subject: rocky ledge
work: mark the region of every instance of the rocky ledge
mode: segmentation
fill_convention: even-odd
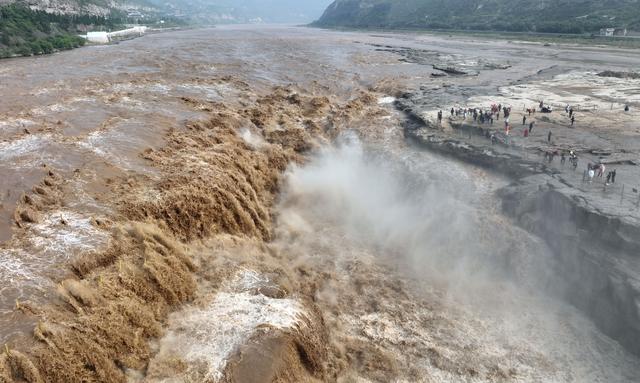
[[[553,252],[559,291],[564,299],[585,312],[600,329],[636,355],[640,355],[640,222],[638,210],[609,202],[599,196],[600,190],[583,190],[574,185],[582,167],[571,175],[556,170],[536,154],[507,145],[498,131],[490,131],[498,138],[493,146],[490,140],[485,138],[487,130],[470,124],[454,123],[449,125],[449,131],[433,125],[419,113],[415,113],[398,103],[398,108],[406,112],[408,117],[405,134],[410,142],[435,152],[490,169],[511,178],[512,183],[498,192],[502,200],[503,211],[510,216],[523,228],[545,239]]]

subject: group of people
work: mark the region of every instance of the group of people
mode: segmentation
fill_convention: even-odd
[[[470,115],[474,122],[481,124],[489,123],[493,126],[494,120],[499,120],[501,113],[504,117],[504,127],[506,136],[510,135],[512,128],[509,121],[511,114],[511,107],[493,103],[489,109],[469,108],[458,108],[452,107],[450,110],[451,117],[461,117],[466,120]],[[606,182],[607,185],[615,183],[616,177],[616,169],[605,173],[606,169],[604,164],[593,164],[589,163],[585,172],[585,176],[591,183],[595,177],[603,178],[606,173]],[[578,156],[573,150],[567,151],[555,149],[555,150],[545,152],[545,160],[551,163],[556,156],[561,156],[561,165],[564,166],[568,158],[570,164],[575,171],[578,165]],[[526,113],[522,117],[523,135],[526,139],[532,132],[535,125],[535,121],[530,121],[529,117],[536,113],[536,106],[525,109]],[[498,135],[488,129],[480,129],[487,138],[491,140],[492,145],[498,141]],[[571,122],[571,126],[574,126],[576,117],[573,107],[567,104],[565,110],[569,117]],[[547,142],[551,144],[553,134],[550,130],[547,135]],[[540,111],[545,111],[545,106],[544,101],[539,101]],[[438,113],[438,121],[441,123],[443,116],[442,109]],[[628,106],[625,106],[625,111],[629,111]],[[548,106],[546,110],[552,110]]]
[[[494,119],[499,121],[500,115],[500,109],[495,105],[489,110],[484,110],[477,108],[456,108],[452,107],[450,111],[451,117],[461,117],[466,120],[470,115],[474,121],[483,124],[487,123],[492,124],[494,123]],[[505,118],[508,118],[510,112],[510,108],[505,107],[504,112]],[[442,112],[441,110],[438,114],[440,120],[441,120]]]
[[[568,104],[565,107],[565,112],[568,113],[571,122],[571,126],[574,126],[575,122],[575,116],[574,112],[573,107]]]
[[[510,119],[512,111],[511,106],[504,106],[501,104],[492,104],[490,108],[486,109],[476,108],[460,108],[453,107],[449,110],[451,118],[460,117],[465,120],[470,117],[476,122],[482,125],[486,124],[493,125],[495,121],[500,120],[501,115],[503,116],[504,124],[504,133],[508,136],[510,135],[513,127],[510,123]],[[535,121],[530,121],[527,129],[527,116],[524,116],[522,122],[523,126],[525,126],[523,133],[526,138],[533,132]],[[442,124],[443,114],[441,109],[437,114],[438,124]],[[490,134],[487,130],[486,136],[489,138],[493,136],[492,143],[495,143],[495,135]],[[535,112],[535,106],[534,108],[528,109],[529,115]]]
[[[598,164],[593,164],[589,163],[587,166],[586,175],[588,177],[588,181],[591,182],[593,181],[594,177],[602,178],[604,176],[606,169],[605,165],[600,163]],[[616,169],[613,170],[606,173],[606,183],[607,185],[615,183],[617,173]]]
[[[563,167],[566,163],[568,157],[569,161],[575,171],[578,165],[578,157],[574,151],[570,150],[567,157],[567,152],[563,150],[562,151],[556,150],[545,152],[545,158],[549,163],[553,162],[555,156],[560,155],[561,159],[560,161]]]

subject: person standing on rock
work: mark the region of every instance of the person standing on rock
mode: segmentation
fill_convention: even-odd
[[[525,116],[527,115],[523,116],[522,124],[523,126],[526,125],[527,116]]]
[[[607,174],[606,181],[606,185],[609,185],[611,183],[612,173],[610,170]]]
[[[443,114],[441,109],[438,113],[437,117],[439,125],[440,124],[442,123]]]
[[[550,130],[548,133],[548,142],[551,142],[552,134],[552,133]]]
[[[562,151],[561,156],[561,165],[563,165],[564,166],[566,162],[566,155],[564,151]]]
[[[597,176],[600,178],[602,178],[603,174],[604,173],[606,169],[604,164],[599,164],[598,167],[598,172]]]
[[[572,118],[573,116],[573,110],[572,106],[569,110],[569,117]]]
[[[573,128],[575,121],[575,116],[574,114],[571,118],[571,125]]]
[[[616,174],[616,173],[617,172],[615,168],[612,172],[611,182],[614,184],[615,184]]]
[[[534,121],[532,121],[529,125],[529,133],[531,133],[534,126]]]
[[[595,172],[593,168],[589,165],[588,176],[590,184],[592,182],[595,175]]]

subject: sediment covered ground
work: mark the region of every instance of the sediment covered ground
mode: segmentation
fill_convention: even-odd
[[[607,295],[584,293],[588,305],[568,293],[561,281],[581,279],[558,254],[558,238],[550,237],[544,209],[534,209],[538,195],[524,193],[507,166],[500,172],[451,159],[460,153],[450,149],[444,157],[406,141],[405,127],[417,137],[437,136],[437,143],[460,138],[459,130],[428,130],[431,113],[452,103],[480,105],[498,97],[515,105],[544,96],[560,105],[572,90],[574,104],[600,94],[600,105],[633,101],[634,87],[614,78],[592,76],[593,66],[622,71],[638,63],[636,52],[436,38],[416,35],[375,35],[277,27],[229,27],[154,35],[112,46],[87,48],[43,58],[5,61],[0,72],[0,92],[6,96],[0,108],[0,175],[3,179],[0,261],[0,337],[6,345],[0,359],[0,381],[55,382],[189,382],[353,382],[636,381],[640,376],[638,357],[591,311],[605,312]],[[591,111],[584,145],[599,139],[633,158],[633,118],[622,115],[615,129],[598,129],[608,116]],[[603,248],[595,237],[590,259],[635,263],[612,245]],[[528,174],[545,173],[533,158],[523,162]],[[539,124],[561,125],[556,115]],[[638,276],[628,266],[624,283]],[[573,140],[563,129],[557,136]],[[610,85],[617,93],[601,94]]]

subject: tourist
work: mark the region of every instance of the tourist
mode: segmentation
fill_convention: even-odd
[[[625,112],[629,112],[630,108],[628,104],[626,104],[624,110]]]
[[[534,126],[534,121],[532,121],[529,125],[529,133],[531,133]]]
[[[592,182],[595,175],[595,171],[594,170],[589,163],[588,177],[589,179],[590,184]]]
[[[597,175],[600,179],[602,176],[606,169],[604,164],[599,164],[598,167],[598,173]]]
[[[612,176],[612,172],[610,170],[607,174],[606,181],[606,185],[609,185],[611,181]]]
[[[551,142],[552,134],[552,133],[550,130],[548,133],[548,142]]]
[[[613,184],[615,184],[616,174],[616,173],[617,172],[615,168],[612,172],[612,175],[611,180]]]
[[[573,116],[573,110],[572,106],[569,110],[569,117],[572,118]]]
[[[442,110],[441,109],[438,113],[437,117],[439,125],[440,124],[441,124],[443,116]]]
[[[451,109],[451,116],[454,116],[455,111],[453,107]]]
[[[527,115],[523,116],[522,124],[523,126],[526,125],[527,116],[525,116]]]
[[[572,116],[571,119],[571,126],[574,126],[575,120],[575,116]]]
[[[561,165],[563,165],[564,167],[566,160],[566,156],[564,151],[562,151],[561,156]]]

